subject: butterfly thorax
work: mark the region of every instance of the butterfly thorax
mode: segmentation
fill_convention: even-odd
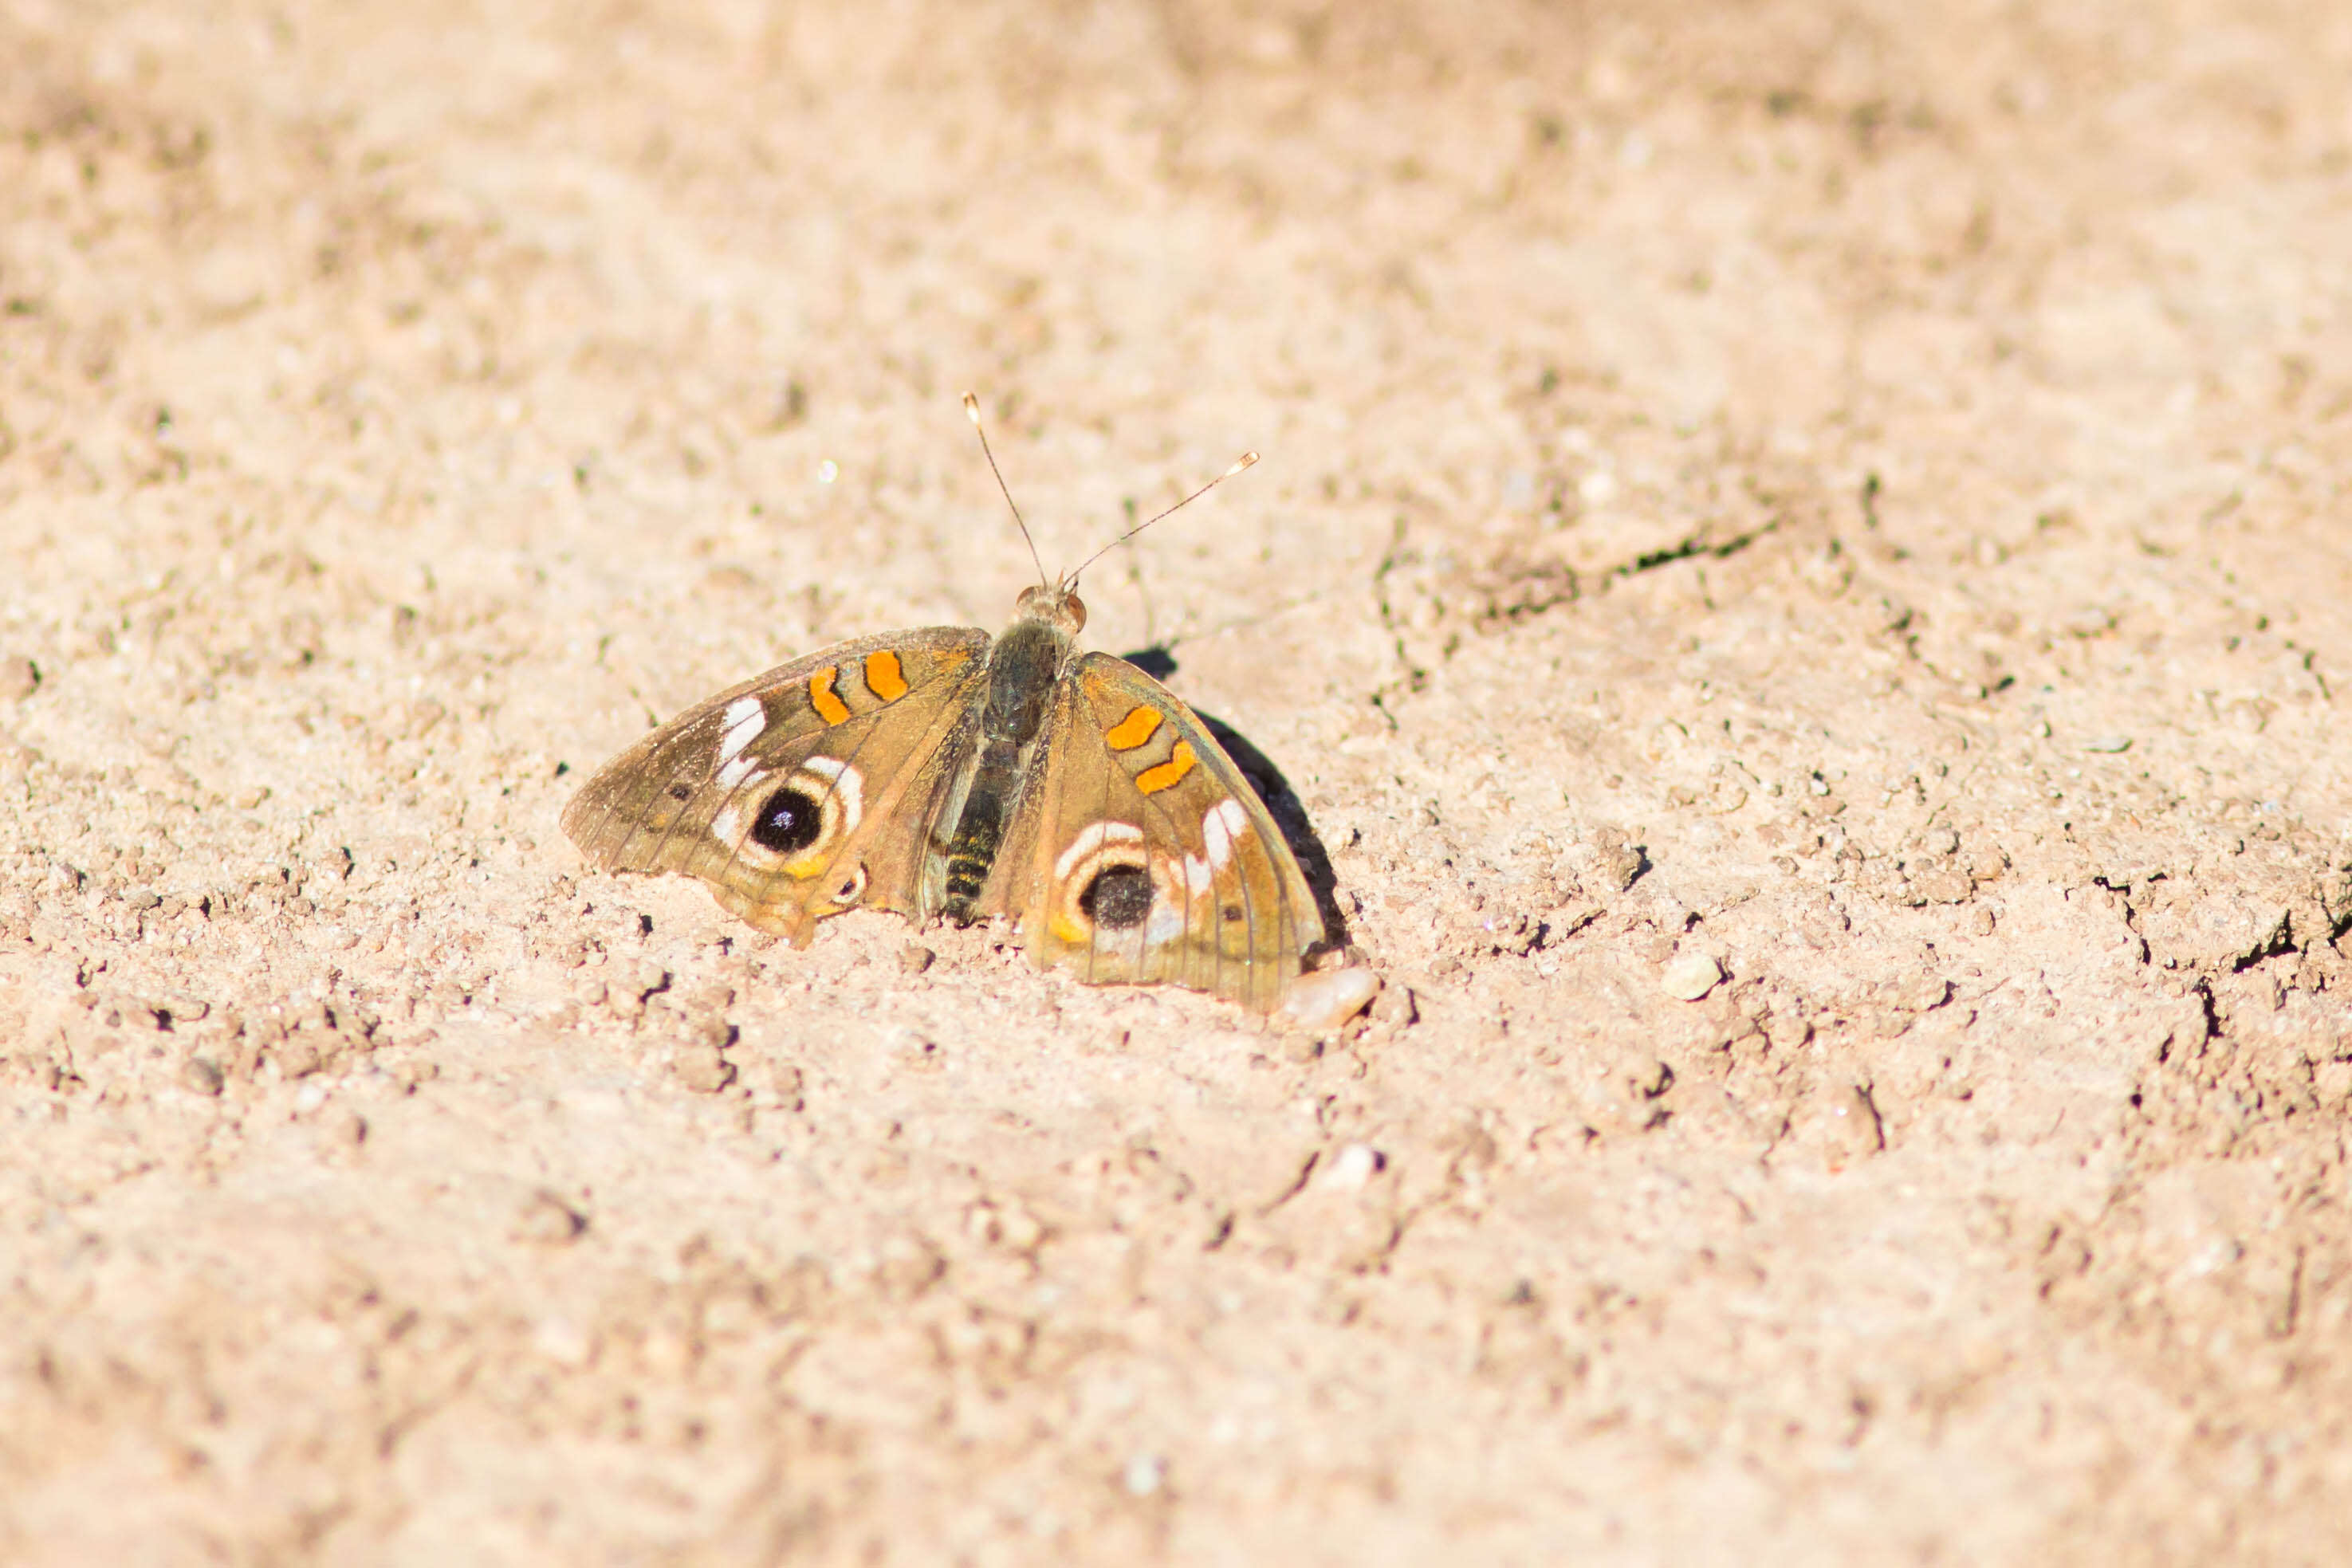
[[[946,841],[945,898],[940,912],[960,926],[971,924],[977,915],[977,904],[1028,779],[1058,678],[1076,650],[1075,637],[1087,617],[1084,605],[1066,585],[1024,591],[1013,625],[991,646],[988,656],[987,699],[981,721],[981,745]]]

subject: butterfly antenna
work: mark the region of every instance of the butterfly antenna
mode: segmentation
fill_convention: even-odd
[[[1203,496],[1222,483],[1252,466],[1260,459],[1255,451],[1246,451],[1224,472],[1160,512],[1131,528],[1098,550],[1076,570],[1067,575],[1066,581],[1075,585],[1083,572],[1104,555],[1158,522]]]
[[[963,407],[977,434],[987,461],[1026,544],[1031,550],[1034,563],[1038,570],[1041,587],[1050,587],[1039,553],[1004,480],[988,442],[982,423],[979,402],[973,393],[967,392],[962,398]]]

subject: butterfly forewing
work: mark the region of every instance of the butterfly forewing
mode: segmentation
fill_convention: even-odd
[[[686,873],[709,883],[724,904],[755,923],[804,941],[814,918],[858,904],[917,913],[922,834],[898,831],[908,820],[927,821],[944,774],[970,727],[989,638],[976,629],[933,628],[855,640],[765,673],[701,703],[631,747],[593,777],[564,813],[563,827],[593,864],[610,871]]]

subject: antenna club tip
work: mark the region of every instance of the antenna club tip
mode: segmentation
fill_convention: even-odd
[[[1245,451],[1231,466],[1224,476],[1231,476],[1253,466],[1259,461],[1259,454],[1255,451]]]
[[[977,425],[980,420],[980,409],[979,401],[974,393],[967,391],[962,396],[961,401],[964,411],[969,418]]]

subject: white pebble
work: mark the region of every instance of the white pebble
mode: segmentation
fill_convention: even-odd
[[[1311,1030],[1336,1029],[1370,1003],[1381,987],[1381,977],[1367,968],[1345,968],[1303,975],[1292,982],[1278,1013],[1282,1019]]]
[[[1362,1143],[1349,1143],[1339,1150],[1323,1174],[1320,1184],[1330,1189],[1343,1191],[1360,1190],[1385,1166],[1385,1158],[1380,1152]]]
[[[1661,977],[1662,989],[1669,997],[1686,1001],[1696,1001],[1707,995],[1723,977],[1721,967],[1714,957],[1704,953],[1687,953],[1677,957],[1666,966]]]
[[[1139,1453],[1130,1458],[1125,1469],[1123,1479],[1125,1489],[1132,1496],[1144,1497],[1156,1492],[1163,1483],[1166,1469],[1165,1461],[1159,1456],[1148,1453]]]
[[[537,1325],[533,1336],[533,1347],[541,1355],[559,1365],[576,1368],[586,1364],[593,1348],[590,1336],[579,1324],[566,1317],[551,1316],[541,1320]]]

